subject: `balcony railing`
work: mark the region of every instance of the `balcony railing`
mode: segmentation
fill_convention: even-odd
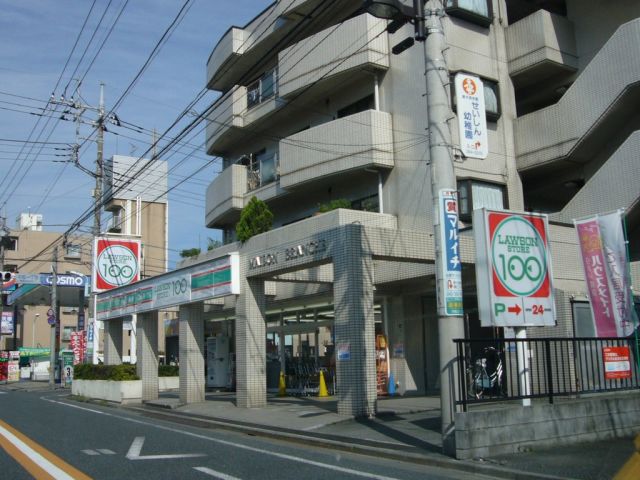
[[[559,397],[574,397],[584,394],[602,393],[640,388],[640,368],[638,364],[638,351],[633,338],[541,338],[537,339],[454,339],[457,347],[459,379],[455,404],[462,405],[465,411],[470,404],[540,398],[552,403]]]

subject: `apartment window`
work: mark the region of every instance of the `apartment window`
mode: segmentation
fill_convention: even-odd
[[[267,153],[265,148],[259,151],[242,157],[236,162],[246,166],[248,171],[248,186],[249,190],[253,190],[274,181],[278,178],[278,165],[276,153]]]
[[[17,251],[18,249],[18,237],[10,236],[3,236],[5,237],[1,237],[1,242],[4,247],[5,250],[10,251]]]
[[[65,326],[64,328],[63,326],[62,337],[62,341],[70,341],[71,337],[71,334],[75,332],[76,331],[75,327],[69,326]]]
[[[274,96],[277,90],[277,84],[276,77],[277,73],[275,69],[274,69],[267,72],[247,87],[247,108],[251,108]]]
[[[374,95],[371,94],[337,111],[337,118],[342,118],[348,116],[367,110],[374,109],[375,105],[374,99]]]
[[[480,25],[486,27],[490,26],[493,16],[491,0],[446,0],[445,9],[448,14]]]
[[[277,177],[277,155],[273,153],[269,155],[264,154],[259,157],[260,175],[261,185],[267,184],[275,181]]]
[[[497,121],[501,115],[499,97],[499,90],[498,83],[494,81],[486,79],[481,79],[484,88],[483,88],[485,103],[486,121]],[[455,86],[454,78],[455,74],[451,76],[451,85],[452,107],[454,112],[457,110]]]
[[[65,252],[65,256],[71,258],[80,258],[82,253],[82,246],[78,244],[73,244],[67,243],[66,246]]]
[[[458,181],[459,203],[459,217],[462,222],[471,222],[473,210],[478,208],[503,209],[507,207],[506,194],[506,190],[504,185],[467,179]]]

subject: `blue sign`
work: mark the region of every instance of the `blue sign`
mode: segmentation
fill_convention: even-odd
[[[461,275],[462,267],[459,248],[458,225],[458,209],[457,192],[454,190],[440,190],[440,195],[441,247],[443,250],[443,273],[445,285],[443,294],[444,298],[439,298],[439,309],[443,309],[446,316],[463,316],[462,290],[462,280]]]
[[[89,343],[93,342],[94,338],[94,332],[93,327],[94,329],[94,324],[92,323],[90,323],[88,327],[87,334],[87,340]]]
[[[89,284],[89,277],[83,275],[63,274],[57,274],[56,285],[59,286],[80,287],[83,288]],[[49,274],[40,274],[40,284],[46,286],[51,286],[52,284],[53,275]]]

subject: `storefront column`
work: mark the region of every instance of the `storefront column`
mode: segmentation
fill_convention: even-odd
[[[266,326],[264,314],[265,308],[264,279],[247,279],[241,271],[241,293],[238,297],[236,308],[236,381],[237,407],[254,408],[266,406]]]
[[[179,381],[180,401],[184,404],[203,402],[205,397],[204,352],[204,327],[203,302],[179,306]]]
[[[338,413],[342,415],[357,416],[370,416],[376,413],[377,390],[376,385],[375,336],[373,281],[373,262],[364,245],[363,230],[360,225],[350,225],[344,227],[341,231],[333,259],[334,268],[335,339],[338,400]]]
[[[158,311],[139,314],[137,320],[137,349],[136,353],[137,359],[136,367],[137,373],[142,381],[142,401],[158,399],[158,354],[157,350],[158,338]]]
[[[116,318],[104,322],[104,363],[107,365],[120,365],[122,362],[123,338],[123,318]]]

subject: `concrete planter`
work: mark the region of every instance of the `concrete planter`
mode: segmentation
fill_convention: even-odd
[[[173,390],[179,390],[179,376],[174,376],[172,377],[159,377],[158,379],[159,387],[159,391],[162,392]]]
[[[72,394],[89,398],[106,400],[112,402],[124,404],[141,403],[142,399],[142,380],[119,381],[99,380],[82,380],[74,379],[72,383]]]

